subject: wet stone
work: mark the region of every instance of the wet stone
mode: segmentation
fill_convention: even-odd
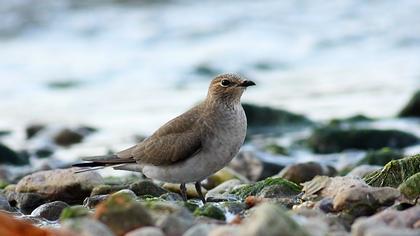
[[[212,189],[223,183],[232,179],[236,179],[239,180],[244,183],[248,183],[249,182],[245,176],[243,176],[234,170],[228,167],[224,167],[224,168],[215,173],[207,178],[203,187],[207,189]]]
[[[288,166],[281,171],[278,176],[298,184],[308,181],[312,179],[318,175],[329,176],[333,176],[337,174],[337,172],[334,167],[328,165],[324,165],[316,162],[307,162],[305,163],[299,163]]]
[[[127,186],[121,185],[114,185],[100,184],[102,185],[98,185],[93,188],[90,194],[90,196],[100,195],[109,194],[116,192],[125,188]]]
[[[183,201],[182,196],[179,194],[171,192],[169,192],[164,194],[163,194],[159,197],[162,199],[168,201]]]
[[[376,151],[369,151],[364,158],[361,159],[357,164],[357,165],[361,165],[365,164],[370,165],[378,165],[383,166],[389,162],[389,161],[401,159],[404,155],[400,152],[387,147]]]
[[[408,103],[400,112],[398,116],[401,117],[420,117],[420,90],[413,95],[413,96]]]
[[[113,194],[107,199],[96,207],[94,218],[100,221],[109,227],[114,234],[119,235],[123,235],[128,232],[132,230],[140,227],[149,226],[153,225],[153,221],[147,209],[141,204],[136,201],[132,198],[131,194],[123,193]]]
[[[398,211],[393,209],[388,209],[378,213],[370,217],[366,218],[360,218],[355,221],[351,228],[352,235],[356,236],[373,235],[377,236],[382,235],[418,235],[419,231],[418,230],[419,226],[418,223],[420,220],[420,206],[415,206],[402,211]]]
[[[16,192],[19,193],[38,194],[49,201],[63,201],[70,204],[74,203],[77,204],[81,203],[90,193],[93,188],[98,185],[104,183],[102,178],[97,172],[87,172],[75,174],[75,167],[70,169],[59,169],[36,172],[21,179],[16,186]]]
[[[149,226],[147,227],[143,227],[129,232],[124,236],[165,236],[165,234],[160,228],[156,227],[153,227]]]
[[[130,184],[129,189],[131,190],[138,196],[148,195],[149,196],[158,197],[166,193],[168,193],[168,191],[153,183],[152,181],[148,180],[141,180],[143,181],[138,181],[134,183]]]
[[[6,197],[1,194],[0,195],[0,210],[8,211],[12,211],[12,208],[6,198]]]
[[[83,135],[82,135],[79,133],[69,129],[64,129],[59,132],[53,137],[54,141],[57,145],[64,146],[69,146],[74,144],[79,143],[83,140]]]
[[[196,225],[195,225],[185,232],[183,236],[208,236],[211,230],[215,228],[217,226],[213,224],[198,224]]]
[[[394,148],[398,149],[413,145],[419,142],[419,139],[413,134],[397,130],[362,129],[345,129],[332,126],[326,126],[328,127],[319,128],[313,131],[313,132],[306,142],[309,147],[316,153],[335,153],[350,149],[368,150],[385,148],[386,147]]]
[[[231,200],[240,200],[238,199],[240,198],[235,195],[230,193],[235,187],[240,185],[241,181],[237,179],[233,179],[225,182],[219,185],[206,193],[206,200],[210,202],[226,201]]]
[[[292,219],[285,210],[278,206],[274,204],[264,203],[254,208],[251,213],[244,221],[240,228],[240,235],[251,236],[265,235],[266,236],[274,236],[279,235],[279,231],[281,235],[288,236],[308,236],[309,234]]]
[[[220,206],[225,209],[226,209],[226,211],[234,215],[238,214],[242,212],[246,209],[247,209],[247,205],[243,202],[239,201],[228,201],[220,203]]]
[[[69,206],[67,203],[59,201],[55,201],[55,202],[46,203],[38,207],[33,211],[32,211],[31,215],[37,217],[42,217],[46,219],[51,221],[58,220],[63,209]]]
[[[219,220],[223,220],[224,221],[226,219],[224,213],[224,211],[220,208],[212,203],[207,203],[202,207],[198,208],[194,211],[194,215],[197,216],[204,216],[212,218]]]
[[[261,106],[250,104],[243,104],[243,105],[247,118],[249,129],[267,126],[298,125],[309,125],[314,123],[304,116],[280,109],[270,108],[272,107]]]
[[[33,125],[29,125],[25,130],[27,140],[28,139],[30,139],[36,135],[37,133],[45,128],[45,125],[39,124],[31,124]]]
[[[337,193],[333,200],[333,205],[334,211],[344,211],[355,217],[362,216],[370,215],[376,212],[377,209],[384,206],[389,206],[393,204],[396,199],[401,195],[398,190],[393,188],[387,187],[378,188],[374,187],[349,187]]]
[[[188,217],[184,218],[179,215],[175,214],[172,214],[164,216],[157,221],[156,225],[160,228],[161,228],[163,232],[167,235],[183,235],[183,233],[187,231],[193,224],[193,219],[192,217]]]
[[[96,207],[97,205],[105,200],[111,195],[108,194],[104,194],[106,195],[96,195],[89,197],[88,197],[84,200],[83,204],[85,207],[92,208]]]
[[[259,158],[255,152],[249,151],[242,151],[237,154],[229,164],[229,167],[243,176],[245,176],[248,180],[252,181],[256,181],[261,180],[273,175],[277,174],[280,170],[284,168],[284,166],[277,164],[268,162],[264,162]]]
[[[97,220],[92,219],[88,218],[78,218],[74,219],[70,219],[63,222],[62,224],[62,228],[70,230],[78,235],[87,236],[114,236],[114,235],[107,227],[107,226]]]
[[[20,165],[25,165],[29,164],[29,158],[28,156],[23,154],[24,153],[18,153],[8,147],[3,144],[0,143],[0,166],[1,164]]]
[[[16,207],[18,207],[22,213],[26,214],[30,214],[34,209],[48,201],[47,200],[47,199],[39,194],[35,193],[16,193],[10,195],[11,199],[9,199],[9,201],[16,202]]]
[[[36,157],[41,158],[46,158],[51,156],[54,152],[52,149],[48,148],[41,148],[35,151],[35,153]]]

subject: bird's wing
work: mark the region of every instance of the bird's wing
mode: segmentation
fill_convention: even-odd
[[[142,142],[131,148],[116,154],[122,157],[126,157],[130,156],[135,160],[140,163],[156,165],[167,165],[187,159],[200,151],[202,146],[201,138],[201,134],[203,130],[203,125],[199,125],[201,113],[199,105],[165,124],[151,136]]]

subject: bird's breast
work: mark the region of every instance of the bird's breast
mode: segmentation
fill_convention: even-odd
[[[236,155],[244,141],[246,135],[247,123],[245,114],[243,109],[241,105],[233,107],[235,108],[225,111],[216,119],[212,129],[211,136],[207,139],[208,143],[209,151],[215,154],[214,158],[216,158],[220,161],[228,162]]]

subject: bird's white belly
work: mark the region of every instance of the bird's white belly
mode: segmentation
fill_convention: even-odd
[[[201,153],[197,155],[188,159],[188,160],[171,165],[167,166],[161,166],[145,165],[142,170],[143,174],[150,178],[156,179],[167,182],[178,183],[184,183],[200,181],[204,179],[214,173],[223,168],[232,158],[220,158],[215,155],[211,155],[208,153]]]

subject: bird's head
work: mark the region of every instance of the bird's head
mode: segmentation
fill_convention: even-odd
[[[241,96],[247,87],[255,85],[254,81],[247,80],[236,74],[222,74],[217,76],[212,80],[210,84],[207,98],[216,101],[220,101],[228,103],[233,103],[238,102],[239,104]]]

